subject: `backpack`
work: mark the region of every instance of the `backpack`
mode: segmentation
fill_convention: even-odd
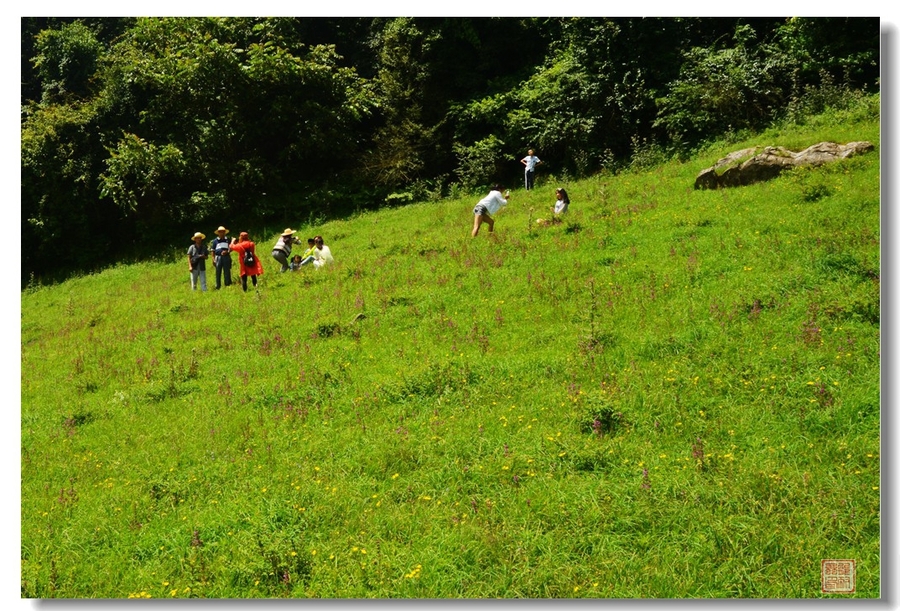
[[[247,249],[244,253],[244,257],[243,261],[245,266],[250,267],[255,267],[256,263],[255,257],[251,249]]]
[[[191,245],[188,253],[190,257],[192,267],[198,267],[202,262],[204,253],[202,248],[198,249],[195,245]]]

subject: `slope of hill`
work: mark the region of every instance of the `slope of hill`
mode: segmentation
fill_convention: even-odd
[[[190,292],[185,261],[124,266],[22,294],[21,463],[22,597],[338,597],[467,598],[490,597],[878,597],[880,592],[879,152],[744,188],[715,191],[693,191],[694,176],[729,151],[761,143],[800,149],[822,140],[879,142],[878,116],[861,109],[719,146],[686,163],[671,162],[648,171],[571,182],[539,175],[536,190],[513,190],[509,206],[497,215],[495,234],[470,238],[472,208],[481,195],[383,210],[301,230],[324,235],[336,258],[334,267],[281,275],[267,255],[259,291]],[[823,594],[820,562],[825,559],[855,559],[855,593]],[[549,215],[555,186],[566,186],[573,204],[562,223],[545,227],[535,221]],[[260,239],[261,255],[275,238]]]

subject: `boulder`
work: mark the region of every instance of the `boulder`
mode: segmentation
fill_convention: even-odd
[[[711,189],[747,185],[776,178],[783,170],[805,165],[816,166],[875,150],[871,142],[852,142],[842,145],[831,142],[821,142],[799,152],[793,152],[783,147],[753,147],[734,152],[719,160],[711,167],[700,172],[695,180],[694,189]]]

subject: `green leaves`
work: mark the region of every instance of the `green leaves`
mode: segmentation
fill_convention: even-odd
[[[63,99],[69,96],[84,97],[90,93],[91,80],[94,75],[102,50],[102,44],[98,42],[91,30],[79,22],[64,25],[59,29],[50,29],[40,32],[37,37],[37,54],[33,60],[34,65],[42,84],[44,101]]]
[[[107,172],[101,175],[101,196],[111,197],[117,205],[126,210],[137,211],[140,206],[161,201],[165,184],[178,176],[185,168],[184,155],[175,145],[166,145],[159,147],[133,134],[124,134],[114,150],[110,150],[111,156],[106,160]]]
[[[488,185],[499,173],[498,166],[510,156],[503,154],[505,143],[492,135],[467,147],[458,143],[454,143],[454,151],[457,155],[458,163],[457,173],[464,188],[474,189],[476,187]]]
[[[718,50],[706,48],[695,48],[686,53],[680,77],[670,84],[668,95],[658,99],[659,114],[653,125],[665,129],[670,138],[694,143],[720,135],[728,131],[759,127],[772,118],[773,110],[785,102],[785,92],[782,86],[786,76],[780,66],[764,53],[749,49],[739,43],[737,47]],[[739,27],[735,37],[740,41],[742,31]]]

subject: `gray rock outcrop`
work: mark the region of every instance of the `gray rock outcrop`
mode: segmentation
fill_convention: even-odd
[[[783,170],[805,165],[817,166],[874,150],[874,144],[863,141],[849,143],[842,145],[831,142],[821,142],[799,152],[793,152],[781,147],[755,147],[736,151],[717,161],[715,165],[700,172],[695,180],[694,189],[713,189],[747,185],[776,178]]]

